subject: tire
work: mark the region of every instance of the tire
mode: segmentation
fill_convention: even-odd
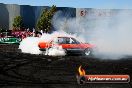
[[[38,49],[40,50],[42,55],[47,55],[48,53],[48,48],[44,49]]]
[[[47,55],[49,54],[49,49],[51,48],[46,48],[45,52],[42,54]]]
[[[84,50],[84,55],[87,56],[91,56],[92,54],[92,50],[89,48],[88,48]]]
[[[66,49],[63,49],[65,53],[65,56],[69,55],[68,54]]]

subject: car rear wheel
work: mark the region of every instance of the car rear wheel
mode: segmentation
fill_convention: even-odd
[[[68,54],[66,49],[63,49],[65,53],[65,55],[69,55]]]
[[[90,48],[86,48],[88,49],[85,49],[84,54],[86,56],[90,56],[92,52]]]

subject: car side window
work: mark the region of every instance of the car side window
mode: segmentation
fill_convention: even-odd
[[[66,42],[65,38],[61,37],[57,37],[59,38],[55,38],[52,42],[54,44],[66,44]]]
[[[66,38],[66,44],[76,44],[76,42],[71,38]]]
[[[52,42],[54,44],[58,44],[58,38],[54,38]]]
[[[54,44],[79,44],[81,42],[79,42],[75,39],[74,38],[62,37],[57,37],[59,38],[55,38],[52,42]]]
[[[65,44],[65,39],[63,38],[58,38],[58,43],[61,44]]]
[[[66,39],[66,44],[70,44],[70,38],[66,38],[65,41]]]

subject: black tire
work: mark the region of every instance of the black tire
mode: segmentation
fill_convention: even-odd
[[[88,48],[84,50],[84,55],[87,56],[91,56],[92,54],[92,49],[90,48]]]
[[[69,55],[68,54],[66,49],[62,49],[65,51],[65,56]]]
[[[40,50],[42,55],[46,55],[47,50],[48,52],[47,48],[45,49],[38,49]]]

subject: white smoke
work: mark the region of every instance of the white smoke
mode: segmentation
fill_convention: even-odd
[[[107,58],[114,59],[121,58],[127,55],[132,55],[132,46],[131,48],[132,42],[132,11],[130,10],[122,10],[116,11],[110,10],[105,13],[107,16],[99,16],[93,15],[93,14],[93,13],[97,14],[101,12],[103,13],[106,11],[102,12],[104,10],[98,10],[94,12],[94,10],[92,11],[91,9],[91,13],[92,15],[88,15],[87,14],[83,17],[69,18],[63,17],[63,15],[60,11],[55,14],[53,18],[52,23],[53,27],[59,32],[55,32],[51,34],[43,34],[41,38],[32,38],[34,37],[24,39],[20,44],[19,48],[23,51],[21,52],[36,54],[41,54],[38,47],[38,42],[43,41],[48,41],[54,37],[55,36],[61,35],[64,36],[73,36],[80,41],[85,42],[85,41],[96,46],[93,53],[96,56],[102,58]],[[53,56],[60,55],[65,55],[64,50],[60,47],[52,47],[52,48],[48,50],[48,54]],[[112,12],[113,16],[108,14]],[[71,33],[72,35],[67,34],[67,33]]]
[[[62,31],[60,31],[56,32],[58,31],[54,32],[51,34],[45,34],[47,33],[41,34],[43,35],[39,38],[40,37],[28,37],[22,40],[19,46],[19,50],[20,48],[23,53],[37,54],[41,54],[43,53],[39,50],[38,43],[41,42],[48,42],[55,38],[55,37],[60,36],[64,36],[77,38],[75,37],[77,36],[68,34],[66,32]],[[56,56],[65,56],[66,55],[65,50],[62,48],[63,47],[56,44],[55,45],[48,49],[46,51],[45,55]]]
[[[90,42],[90,43],[95,45],[96,47],[96,48],[93,53],[94,53],[95,56],[103,58],[110,58],[114,59],[121,58],[127,55],[132,55],[132,46],[131,48],[132,42],[132,11],[130,10],[125,10],[115,11],[109,10],[107,14],[106,12],[107,16],[98,16],[86,14],[84,17],[68,18],[63,17],[61,16],[62,12],[57,12],[55,16],[54,15],[53,23],[54,27],[58,30],[63,30],[67,32],[74,33],[80,36],[86,40],[84,41]],[[97,11],[90,13],[101,14],[99,13],[103,10],[97,10]],[[109,17],[109,13],[110,13],[112,12],[112,13]],[[103,12],[102,12],[103,14],[105,11]]]
[[[65,50],[61,47],[63,46],[54,46],[48,50],[48,55],[51,56],[65,56],[66,54]]]
[[[24,39],[20,42],[19,49],[22,49],[20,50],[24,53],[39,54],[41,53],[41,52],[38,47],[38,42],[39,44],[40,39],[36,37],[28,37]]]

